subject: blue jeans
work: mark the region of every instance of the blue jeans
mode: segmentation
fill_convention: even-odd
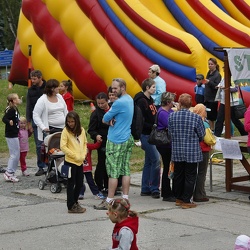
[[[38,136],[37,127],[33,120],[32,121],[32,125],[33,131],[36,147],[37,163],[37,165],[39,169],[43,169],[46,166],[44,162],[42,162],[41,157],[41,146],[43,142],[43,141],[38,140]]]
[[[141,134],[141,138],[140,138],[142,146],[142,148],[145,152],[144,166],[143,168],[142,179],[141,188],[141,192],[145,193],[148,192],[154,193],[155,192],[159,192],[160,178],[160,155],[155,145],[152,145],[148,143],[148,139],[149,135],[147,135]]]

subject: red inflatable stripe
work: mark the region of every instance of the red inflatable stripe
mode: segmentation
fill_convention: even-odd
[[[227,37],[236,42],[244,46],[249,47],[250,45],[250,36],[247,34],[231,26],[215,15],[211,12],[203,5],[197,0],[187,0],[188,4],[198,13],[202,13],[202,18],[213,27]]]
[[[34,28],[38,36],[45,42],[47,47],[49,51],[60,63],[61,67],[66,74],[75,82],[80,91],[91,99],[95,99],[95,97],[98,93],[102,91],[106,92],[107,88],[104,82],[96,75],[91,66],[80,54],[77,49],[75,45],[64,33],[59,23],[51,16],[46,7],[40,0],[23,0],[22,9],[24,14],[28,20],[32,22]],[[37,13],[37,8],[39,10]]]
[[[144,19],[139,15],[123,0],[115,0],[115,1],[119,6],[129,17],[135,23],[149,34],[154,37],[154,38],[171,47],[179,51],[190,54],[192,53],[186,44],[180,39],[167,33],[156,27]]]

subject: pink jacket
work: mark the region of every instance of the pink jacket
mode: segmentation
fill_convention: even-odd
[[[20,148],[20,152],[28,152],[29,150],[29,143],[28,138],[31,136],[32,132],[31,134],[28,130],[24,129],[19,129],[18,138],[19,138]]]
[[[244,123],[244,128],[247,133],[248,131],[248,139],[247,146],[250,147],[250,105],[245,113],[244,118],[245,118]]]

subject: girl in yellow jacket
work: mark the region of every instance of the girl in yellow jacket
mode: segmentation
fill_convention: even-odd
[[[67,201],[68,213],[83,213],[87,210],[79,205],[78,200],[80,191],[83,185],[83,170],[82,165],[87,153],[87,140],[85,131],[83,127],[81,127],[79,115],[74,111],[72,111],[67,114],[65,123],[65,127],[62,132],[61,136],[60,147],[63,152],[64,152],[65,156],[65,160],[64,164],[71,168],[71,176],[67,182]]]

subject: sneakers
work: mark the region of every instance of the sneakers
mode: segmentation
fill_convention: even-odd
[[[79,200],[83,200],[84,199],[84,195],[80,194],[78,198]]]
[[[107,198],[100,192],[96,195],[95,194],[95,199],[99,199],[103,200]]]
[[[26,170],[22,172],[22,175],[25,176],[29,176],[30,175],[27,170]]]
[[[86,210],[86,208],[81,207],[79,203],[75,203],[72,207],[71,209],[68,209],[68,213],[84,213]]]
[[[103,200],[100,204],[96,206],[97,205],[94,205],[94,209],[99,210],[108,210],[108,207],[109,203],[105,200]]]
[[[181,205],[181,208],[184,209],[195,208],[197,205],[194,203],[184,203],[184,201]]]
[[[40,176],[45,174],[45,173],[44,169],[40,168],[39,169],[35,174],[35,176]]]
[[[6,170],[2,167],[0,167],[0,173],[5,173]]]
[[[14,177],[14,173],[10,173],[6,171],[5,172],[3,175],[3,176],[6,181],[17,182],[20,180],[15,176]]]

